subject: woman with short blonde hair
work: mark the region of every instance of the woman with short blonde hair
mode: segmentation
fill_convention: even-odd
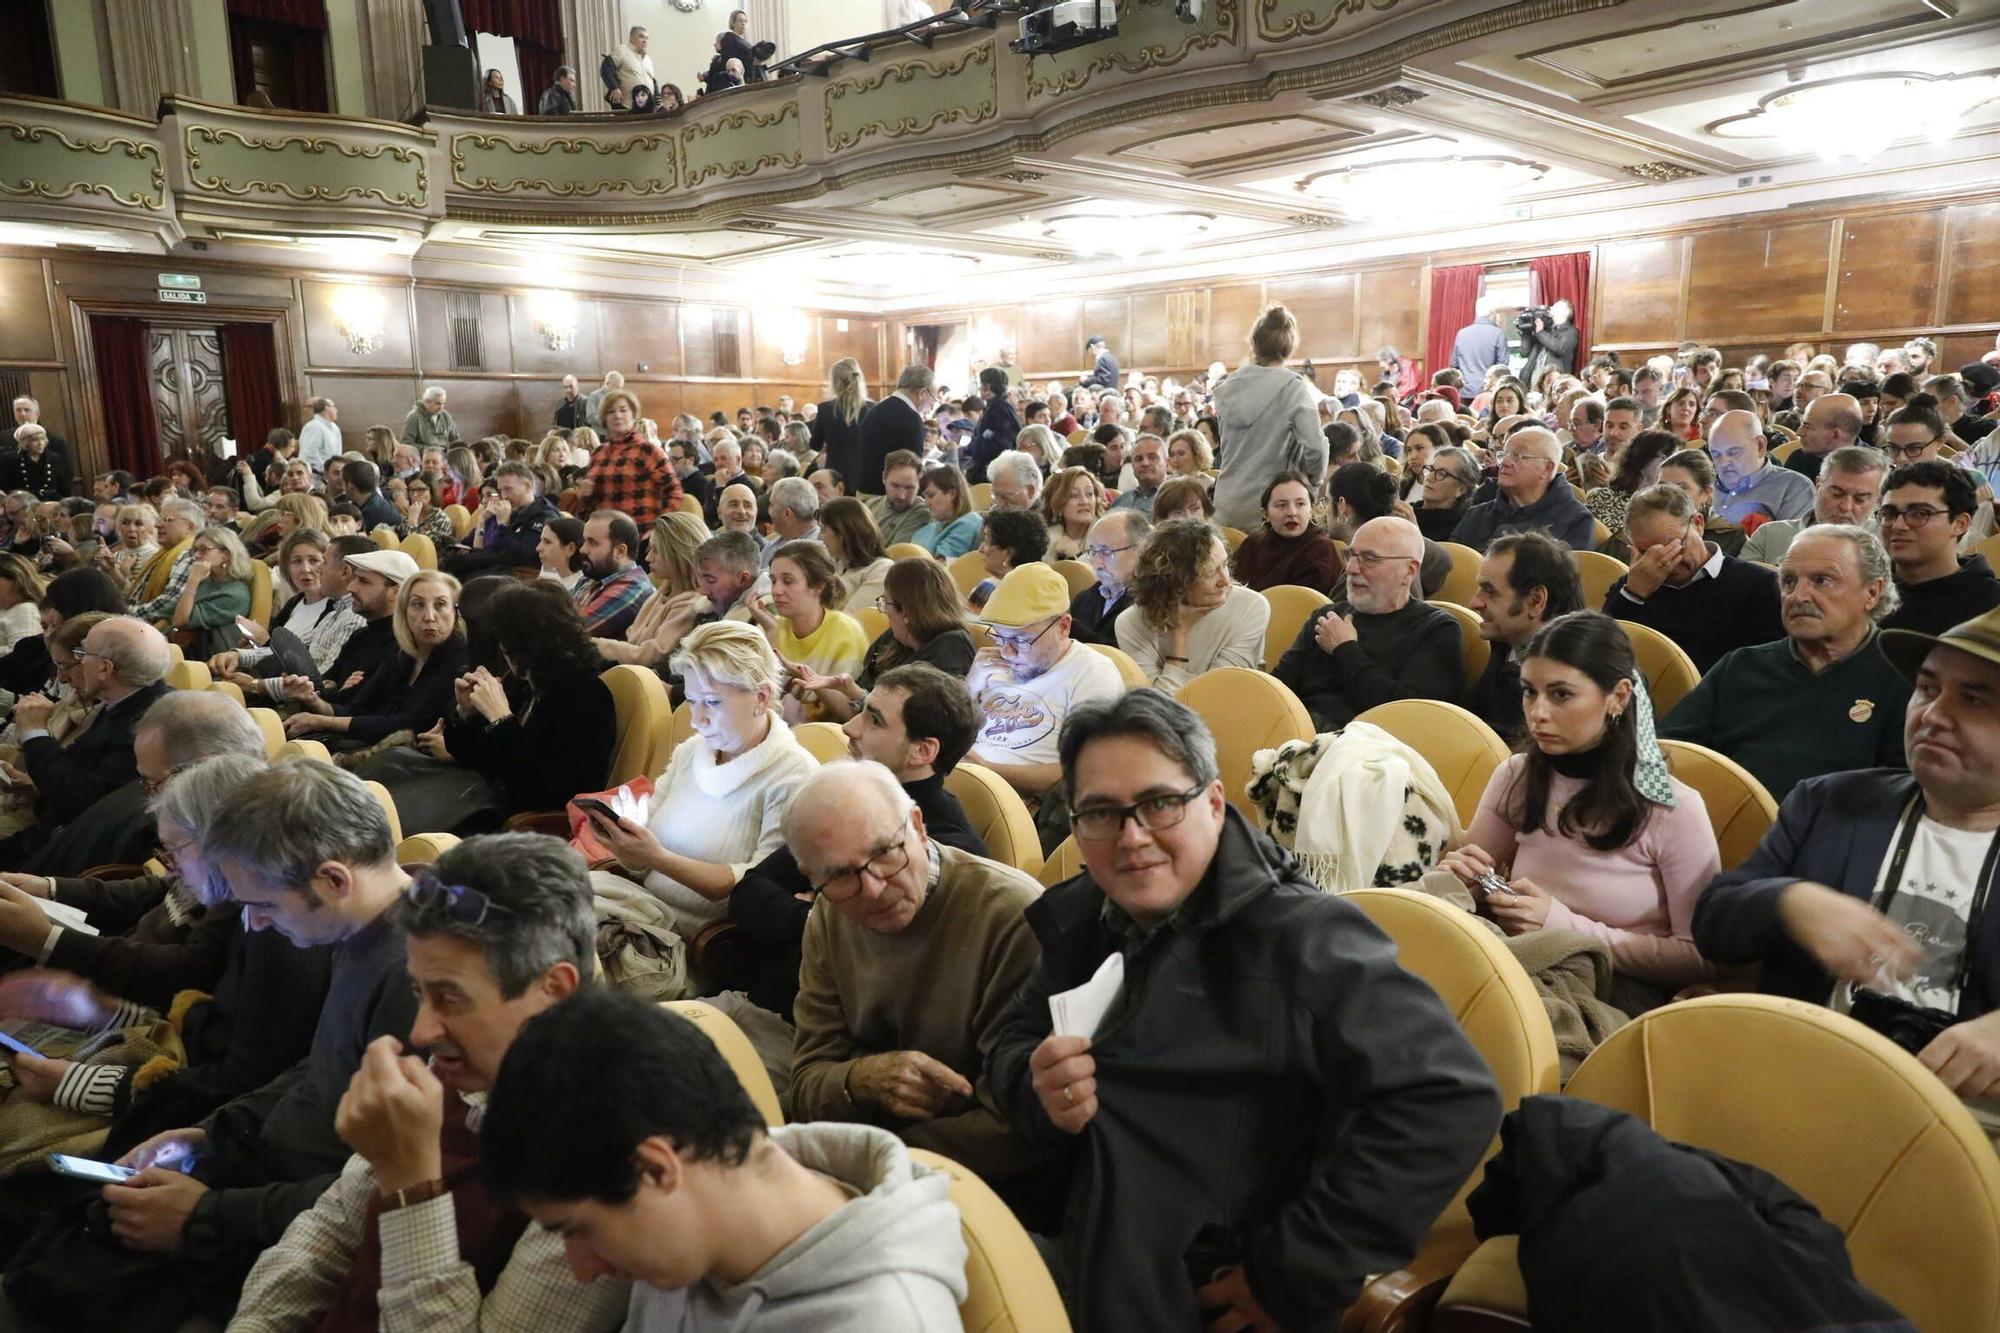
[[[171,617],[171,625],[190,660],[205,661],[234,647],[242,637],[235,624],[238,617],[247,617],[251,607],[252,560],[234,529],[218,525],[202,529],[191,542],[192,560]]]
[[[1175,474],[1185,476],[1205,475],[1208,469],[1213,468],[1213,450],[1206,436],[1198,429],[1184,429],[1172,433],[1167,440],[1169,470]]]
[[[404,581],[397,594],[391,627],[400,652],[396,659],[377,668],[348,701],[335,705],[323,699],[315,689],[298,701],[302,710],[285,720],[287,736],[327,733],[329,747],[351,750],[371,745],[404,730],[419,736],[440,722],[455,705],[455,684],[466,669],[465,627],[458,613],[460,582],[442,571],[423,570]]]
[[[656,591],[643,606],[622,639],[594,638],[599,655],[608,663],[628,663],[654,668],[665,661],[678,634],[669,640],[663,637],[668,622],[687,597],[701,597],[695,552],[711,534],[697,514],[680,511],[660,514],[653,525],[647,556],[649,574]]]

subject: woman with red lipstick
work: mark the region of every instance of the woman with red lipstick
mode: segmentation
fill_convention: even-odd
[[[1313,495],[1307,479],[1297,471],[1282,471],[1272,478],[1259,502],[1266,522],[1263,530],[1247,537],[1235,553],[1233,564],[1234,576],[1242,586],[1257,591],[1284,584],[1308,587],[1327,595],[1345,572],[1342,557],[1327,531],[1313,521]]]
[[[1439,863],[1473,890],[1481,910],[1512,936],[1548,928],[1580,931],[1605,942],[1623,982],[1613,1002],[1633,1013],[1662,1003],[1680,988],[1713,974],[1690,938],[1695,902],[1720,865],[1717,844],[1701,795],[1670,776],[1654,735],[1650,700],[1638,681],[1631,645],[1617,622],[1597,612],[1581,611],[1560,617],[1537,632],[1522,652],[1521,683],[1527,741],[1490,779],[1465,841]],[[1497,873],[1505,887],[1484,891],[1481,877]]]

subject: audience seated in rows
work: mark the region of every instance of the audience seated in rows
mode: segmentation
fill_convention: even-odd
[[[458,613],[459,583],[454,577],[432,569],[407,574],[398,585],[391,624],[397,655],[373,668],[355,689],[338,691],[332,700],[311,689],[293,697],[301,709],[285,720],[288,736],[326,736],[331,749],[363,749],[400,732],[421,734],[440,724],[452,702],[454,684],[465,668],[465,632]],[[380,559],[403,554],[398,551],[382,551]]]
[[[1743,527],[1751,519],[1802,519],[1812,510],[1813,491],[1809,478],[1769,460],[1769,444],[1757,416],[1749,411],[1729,411],[1718,418],[1710,428],[1708,450],[1714,461],[1718,513],[1724,518]]]
[[[870,643],[859,622],[839,609],[845,594],[830,556],[819,542],[801,538],[777,546],[769,565],[771,587],[770,610],[753,601],[749,609],[752,620],[767,636],[787,675],[781,712],[786,724],[822,719],[838,710],[837,703],[821,707],[813,681],[859,674]]]
[[[1281,305],[1267,310],[1249,335],[1253,357],[1214,387],[1215,409],[1223,436],[1228,442],[1225,464],[1215,486],[1217,523],[1247,532],[1256,527],[1260,513],[1259,499],[1272,475],[1290,469],[1317,478],[1327,470],[1327,442],[1320,430],[1315,389],[1286,365],[1297,349],[1300,333],[1296,319]]]
[[[1271,478],[1259,502],[1263,520],[1261,528],[1247,536],[1231,558],[1235,578],[1246,588],[1257,591],[1280,585],[1303,586],[1329,596],[1343,577],[1343,559],[1330,534],[1314,519],[1311,483],[1302,474],[1288,469]]]
[[[1497,490],[1493,498],[1471,505],[1453,532],[1451,541],[1483,551],[1492,538],[1507,532],[1542,528],[1574,549],[1587,550],[1595,548],[1594,520],[1562,475],[1562,450],[1553,433],[1538,426],[1515,431],[1499,452]]]
[[[592,635],[607,638],[622,637],[654,590],[634,556],[639,549],[639,529],[634,518],[616,509],[599,509],[587,519],[577,565],[584,576],[574,590],[574,599]]]
[[[935,560],[911,558],[892,563],[877,603],[888,626],[866,649],[858,672],[804,672],[795,678],[800,688],[810,692],[828,720],[848,720],[857,714],[882,675],[905,664],[926,664],[962,681],[974,661],[975,647],[965,626],[964,609],[948,574]]]
[[[1824,456],[1814,483],[1813,510],[1799,519],[1773,519],[1760,524],[1742,545],[1741,559],[1776,566],[1799,534],[1815,524],[1870,524],[1883,488],[1883,479],[1889,465],[1876,449],[1855,445],[1838,448]]]

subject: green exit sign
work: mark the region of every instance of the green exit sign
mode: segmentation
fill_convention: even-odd
[[[190,274],[162,273],[158,275],[158,287],[188,290],[199,290],[202,286],[201,276]]]

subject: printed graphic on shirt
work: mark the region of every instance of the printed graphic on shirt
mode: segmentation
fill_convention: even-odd
[[[985,743],[1017,752],[1031,748],[1049,736],[1055,725],[1055,719],[1041,698],[1030,692],[994,685],[984,691],[978,701],[985,717],[980,736]]]
[[[1925,817],[1914,840],[1900,882],[1886,912],[1922,951],[1918,962],[1894,993],[1917,1005],[1956,1011],[1959,995],[1955,982],[1967,937],[1967,919],[1992,834],[1949,829]]]

